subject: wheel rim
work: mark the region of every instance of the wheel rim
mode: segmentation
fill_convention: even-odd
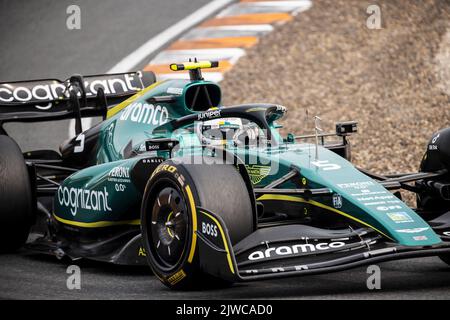
[[[157,195],[155,199],[151,214],[151,224],[152,244],[158,260],[162,267],[167,268],[172,268],[176,267],[182,258],[185,248],[188,229],[188,218],[185,201],[177,189],[170,187],[165,187]]]

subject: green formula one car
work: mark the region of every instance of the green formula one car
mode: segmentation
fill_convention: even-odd
[[[450,128],[436,132],[429,143],[418,173],[379,175],[356,167],[351,163],[348,136],[358,130],[355,122],[336,123],[336,133],[324,134],[317,126],[315,134],[303,136],[280,135],[278,122],[286,113],[286,107],[273,104],[249,104],[225,107],[221,106],[221,89],[217,84],[202,79],[201,69],[215,67],[219,63],[206,61],[171,65],[172,71],[189,70],[190,80],[169,80],[157,82],[151,72],[142,72],[81,77],[76,75],[65,81],[52,80],[0,83],[0,251],[9,252],[25,245],[28,249],[73,259],[82,258],[127,265],[149,265],[161,282],[173,289],[183,289],[245,281],[331,272],[383,261],[426,256],[438,256],[450,264]],[[40,150],[23,153],[3,128],[3,123],[70,119],[75,119],[76,136],[61,144],[60,151]],[[417,208],[411,208],[402,201],[401,189],[417,193]],[[103,121],[83,132],[81,117],[103,117]]]

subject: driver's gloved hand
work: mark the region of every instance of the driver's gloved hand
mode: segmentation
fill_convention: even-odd
[[[233,139],[236,145],[239,146],[256,146],[258,143],[259,132],[259,128],[254,127],[252,128],[242,128],[238,129],[234,135]]]

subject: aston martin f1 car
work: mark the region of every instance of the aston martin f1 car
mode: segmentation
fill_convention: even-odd
[[[449,265],[450,259],[450,128],[440,130],[432,136],[417,173],[379,174],[354,166],[351,162],[349,136],[357,131],[357,122],[336,123],[336,133],[322,133],[318,122],[314,134],[299,136],[280,133],[280,120],[288,111],[283,105],[259,103],[222,107],[220,85],[203,79],[201,69],[216,67],[218,62],[204,61],[170,65],[173,71],[189,72],[189,79],[157,81],[151,71],[92,76],[75,75],[64,81],[52,80],[0,83],[0,250],[7,253],[22,247],[63,258],[95,260],[124,265],[149,265],[158,279],[170,288],[181,289],[246,281],[331,272],[384,261],[437,255]],[[8,122],[50,121],[74,118],[76,135],[61,144],[59,151],[41,150],[23,152],[2,126]],[[417,194],[417,208],[411,208],[401,199],[404,190]],[[83,131],[83,117],[102,117],[103,121]]]

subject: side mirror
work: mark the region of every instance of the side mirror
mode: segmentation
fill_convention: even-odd
[[[355,133],[357,133],[357,122],[355,121],[349,121],[345,122],[340,122],[336,123],[336,135],[341,136],[346,136]]]

